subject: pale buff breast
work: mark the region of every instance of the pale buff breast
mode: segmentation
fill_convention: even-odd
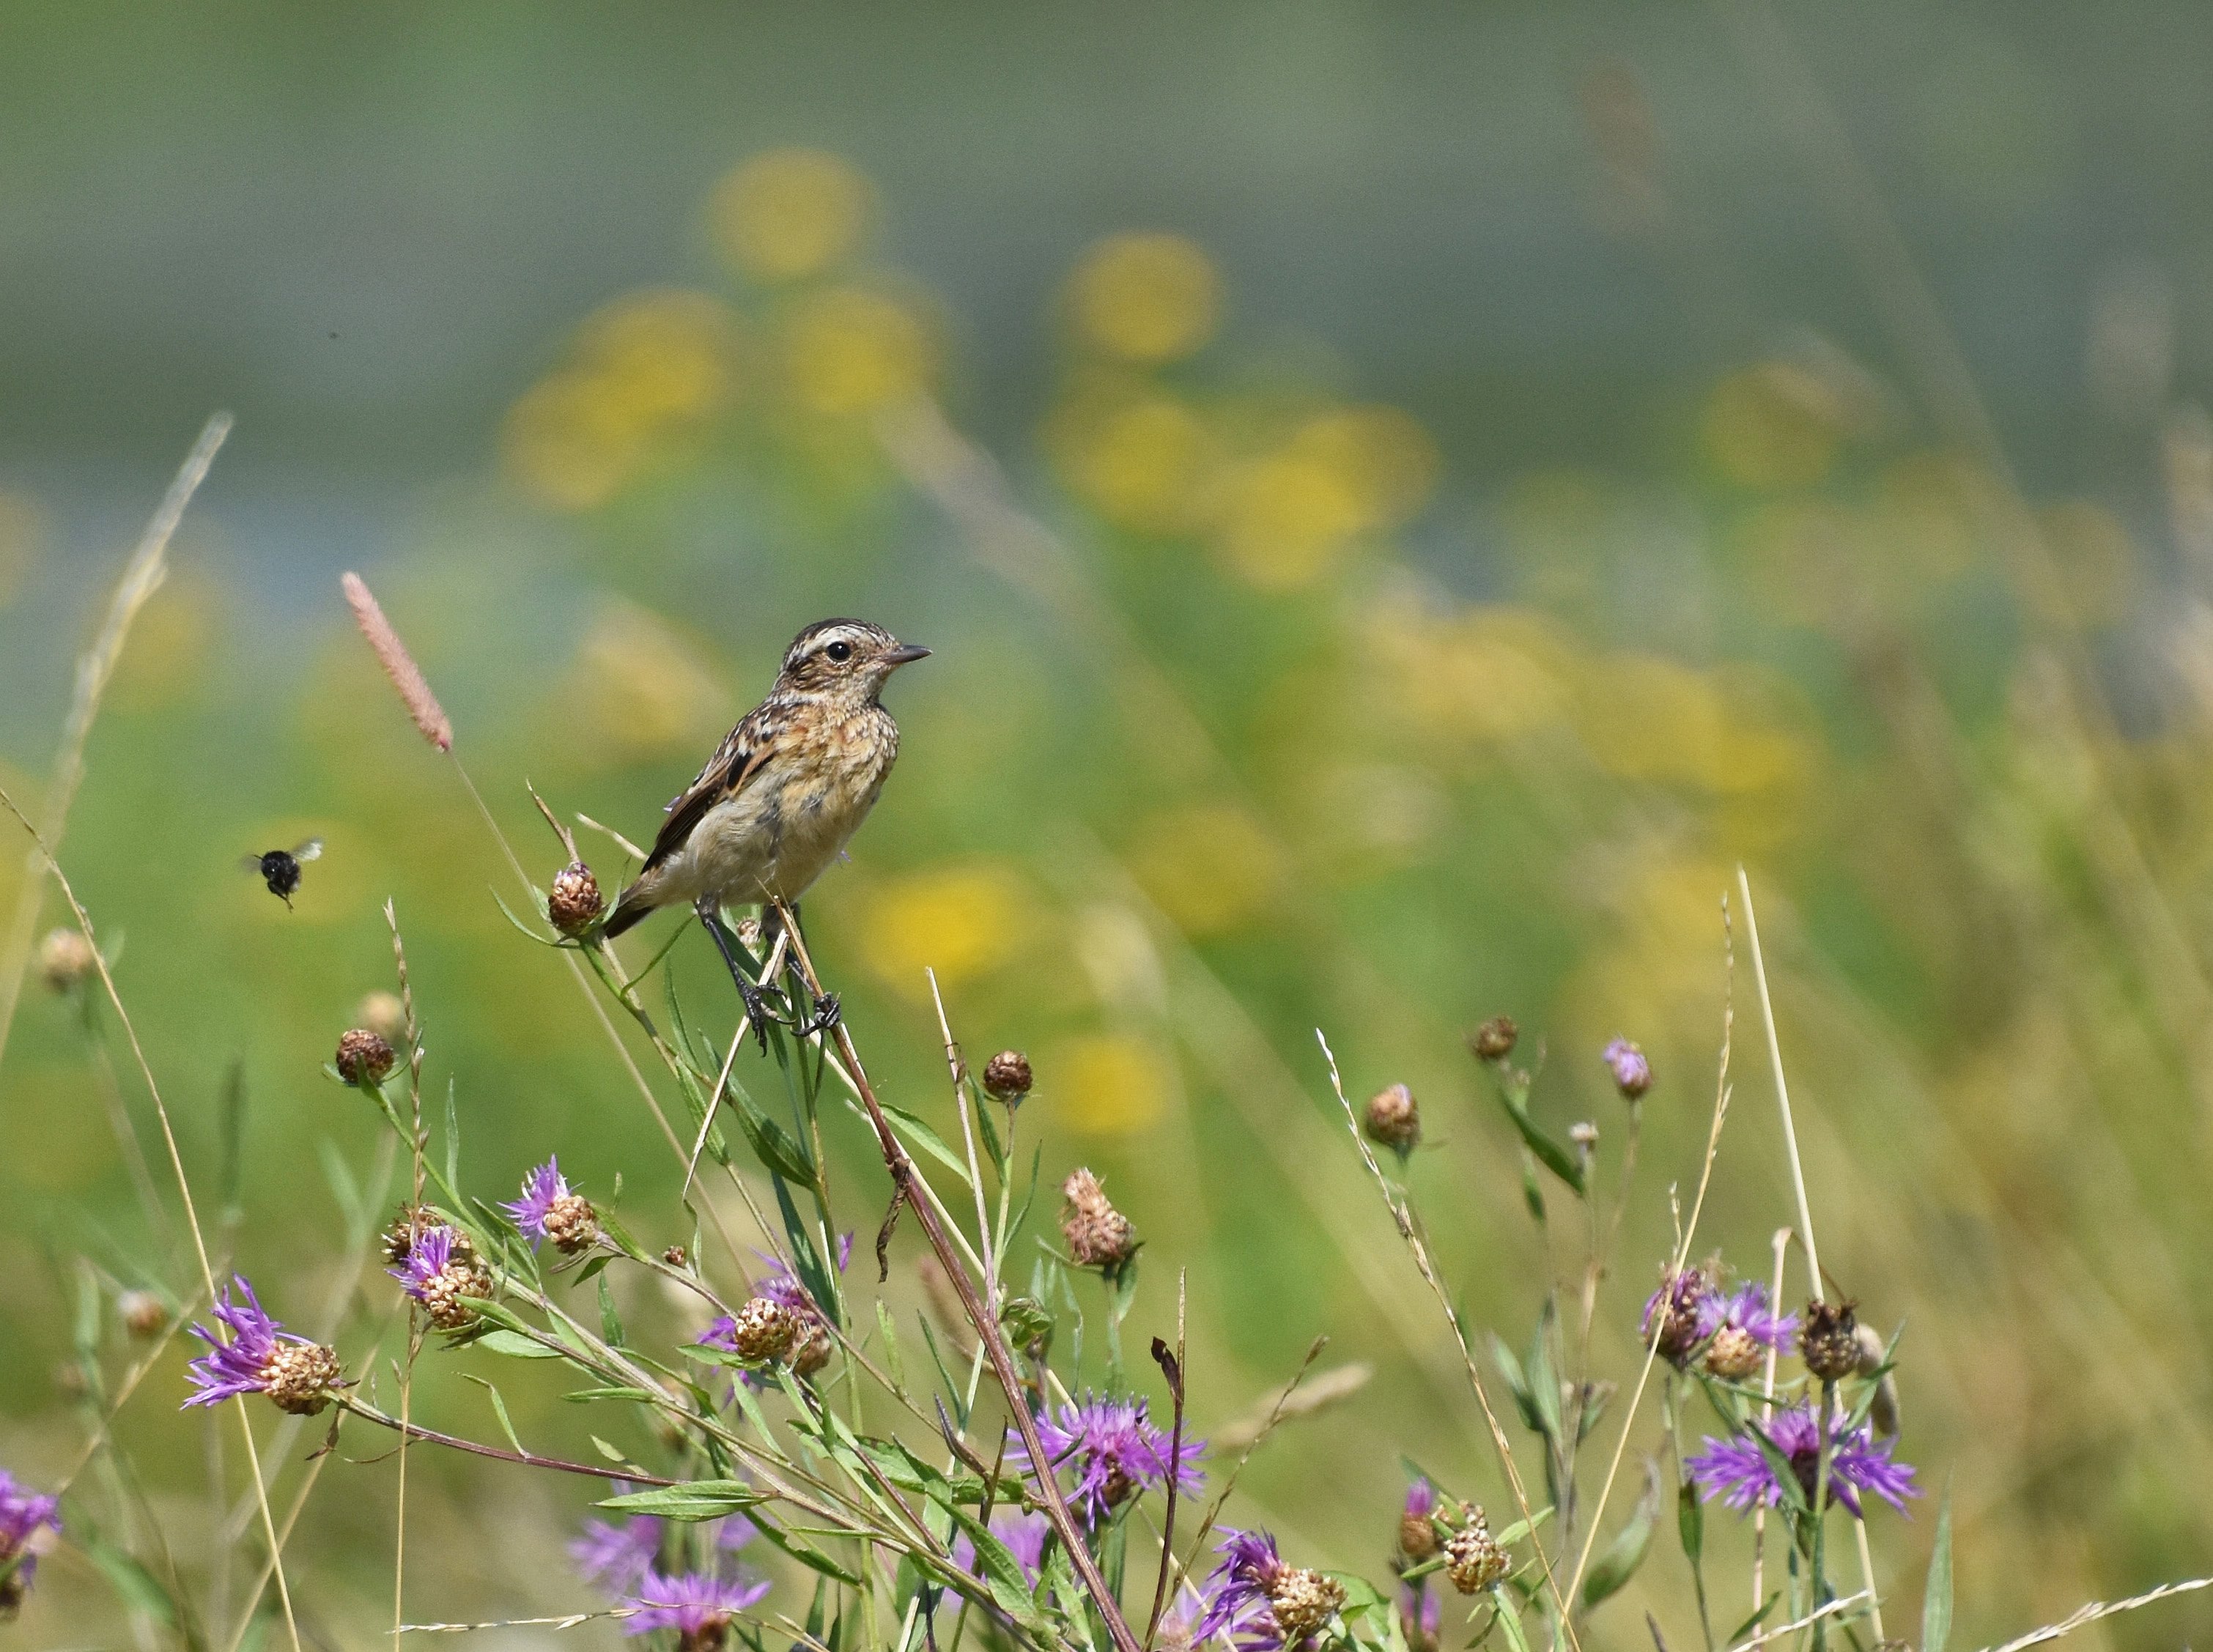
[[[812,751],[776,756],[740,793],[711,808],[702,819],[681,852],[671,857],[659,899],[695,900],[710,894],[729,905],[797,900],[833,861],[873,808],[896,756],[899,739],[890,717],[879,710],[867,723],[858,718],[830,731]]]

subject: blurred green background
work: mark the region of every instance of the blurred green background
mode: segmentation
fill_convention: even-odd
[[[1906,1320],[1904,1455],[1955,1487],[1963,1634],[1986,1640],[2193,1570],[2212,1539],[2206,1136],[2213,1071],[2213,17],[2202,4],[1886,3],[1865,5],[539,6],[6,6],[0,99],[0,784],[40,797],[81,649],[137,530],[209,410],[239,415],[108,695],[64,856],[104,935],[199,1182],[216,1178],[218,1098],[235,1060],[250,1095],[239,1255],[277,1311],[305,1324],[340,1301],[350,1362],[389,1329],[390,1288],[373,1271],[353,1295],[326,1160],[369,1171],[373,1121],[318,1070],[363,995],[392,982],[381,902],[397,901],[439,1088],[455,1084],[472,1185],[497,1198],[546,1152],[659,1243],[680,1238],[674,1162],[558,961],[514,933],[490,895],[508,875],[448,766],[416,741],[338,600],[341,569],[369,577],[454,716],[459,752],[541,881],[558,863],[523,784],[641,839],[808,619],[858,613],[939,650],[891,690],[905,753],[878,814],[808,904],[818,952],[891,1099],[948,1115],[925,965],[971,1052],[1027,1047],[1046,1176],[1093,1164],[1149,1242],[1137,1326],[1162,1329],[1187,1266],[1198,1425],[1243,1414],[1320,1334],[1376,1374],[1356,1399],[1279,1436],[1245,1484],[1295,1558],[1381,1572],[1407,1449],[1480,1497],[1502,1497],[1449,1342],[1337,1125],[1310,1029],[1327,1028],[1356,1094],[1411,1082],[1435,1141],[1411,1180],[1474,1318],[1523,1341],[1548,1277],[1511,1143],[1460,1039],[1499,1010],[1549,1047],[1540,1116],[1597,1121],[1610,1179],[1625,1118],[1595,1054],[1617,1033],[1642,1040],[1661,1075],[1600,1344],[1616,1375],[1708,1127],[1724,994],[1721,899],[1740,860],[1755,883],[1826,1267],[1885,1330]],[[125,1283],[191,1276],[147,1229],[75,1010],[32,984],[0,1067],[0,1400],[9,1466],[36,1482],[75,1459],[84,1415],[58,1386],[80,1256]],[[421,1455],[411,1503],[410,1618],[528,1616],[590,1605],[558,1554],[592,1490]],[[332,1646],[388,1629],[392,1464],[328,1468],[290,1551],[302,1613]],[[1754,1001],[1738,960],[1736,1101],[1700,1236],[1758,1275],[1790,1204]],[[187,1571],[208,1565],[207,1432],[176,1417],[178,1348],[119,1425]],[[129,1643],[103,1586],[58,1554],[15,1636],[39,1647]],[[1688,1577],[1667,1543],[1599,1625],[1608,1644],[1639,1643],[1638,1600],[1688,1633]],[[1893,1618],[1911,1633],[1932,1518],[1875,1522]],[[234,863],[314,832],[329,844],[289,913]],[[546,1449],[588,1450],[578,1413],[502,1370],[519,1427]],[[483,1393],[434,1369],[417,1412],[490,1436]],[[857,1131],[840,1145],[848,1217],[869,1231],[886,1189]],[[2188,1602],[2111,1628],[2129,1646],[2213,1631]],[[710,1025],[728,1012],[696,934],[671,966]],[[680,1329],[677,1308],[641,1293],[633,1319]],[[917,1303],[909,1234],[891,1293]]]

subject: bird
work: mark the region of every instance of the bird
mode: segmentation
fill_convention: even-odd
[[[807,626],[794,637],[769,696],[738,722],[690,785],[672,802],[640,874],[624,892],[602,927],[603,936],[618,936],[660,908],[686,904],[708,917],[725,905],[795,905],[839,853],[873,808],[899,753],[900,731],[879,697],[893,672],[930,654],[930,649],[904,643],[880,625],[852,619],[828,619]]]

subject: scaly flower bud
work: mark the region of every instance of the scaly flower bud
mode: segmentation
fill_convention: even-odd
[[[1606,1045],[1601,1057],[1609,1069],[1620,1095],[1633,1102],[1642,1098],[1650,1088],[1655,1078],[1649,1061],[1638,1045],[1619,1037]]]
[[[149,1340],[159,1335],[168,1325],[170,1317],[168,1307],[157,1295],[148,1290],[130,1290],[121,1294],[117,1300],[118,1312],[129,1334],[140,1340]]]
[[[1009,1048],[992,1057],[984,1070],[982,1082],[985,1092],[994,1099],[1010,1106],[1020,1104],[1032,1088],[1033,1075],[1030,1063],[1023,1052]]]
[[[1061,1226],[1072,1258],[1079,1266],[1099,1266],[1111,1273],[1127,1261],[1137,1247],[1133,1229],[1128,1220],[1112,1206],[1095,1175],[1088,1168],[1078,1168],[1064,1183],[1064,1206]]]
[[[392,1072],[396,1058],[393,1046],[377,1033],[364,1027],[355,1027],[341,1034],[333,1063],[344,1081],[359,1088],[380,1084]]]
[[[780,1359],[791,1350],[799,1327],[789,1309],[769,1297],[755,1295],[742,1304],[735,1316],[729,1333],[730,1347],[742,1358],[755,1362],[770,1362]]]
[[[1365,1106],[1363,1124],[1366,1133],[1372,1140],[1393,1150],[1403,1161],[1420,1141],[1421,1124],[1417,1105],[1408,1086],[1398,1082],[1375,1094]]]
[[[1295,1645],[1322,1628],[1345,1602],[1345,1589],[1340,1582],[1308,1567],[1286,1567],[1278,1571],[1269,1586],[1268,1596],[1277,1629],[1285,1645]]]
[[[1484,1021],[1469,1039],[1470,1049],[1479,1059],[1491,1063],[1503,1062],[1511,1055],[1518,1041],[1518,1027],[1509,1016],[1497,1015]]]
[[[1813,1301],[1808,1303],[1800,1341],[1801,1353],[1809,1374],[1824,1382],[1837,1381],[1856,1373],[1860,1355],[1856,1334],[1856,1304],[1848,1299],[1836,1301]]]
[[[1472,1510],[1468,1526],[1453,1534],[1445,1545],[1447,1574],[1457,1592],[1471,1595],[1491,1588],[1503,1578],[1511,1566],[1509,1553],[1491,1535],[1484,1510]]]
[[[605,909],[605,900],[592,869],[582,861],[573,862],[556,875],[547,893],[548,921],[563,935],[574,937],[587,930]]]

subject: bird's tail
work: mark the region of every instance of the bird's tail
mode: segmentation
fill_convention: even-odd
[[[607,918],[600,932],[606,939],[618,936],[639,923],[656,909],[656,904],[649,898],[639,886],[634,885],[619,900]]]

